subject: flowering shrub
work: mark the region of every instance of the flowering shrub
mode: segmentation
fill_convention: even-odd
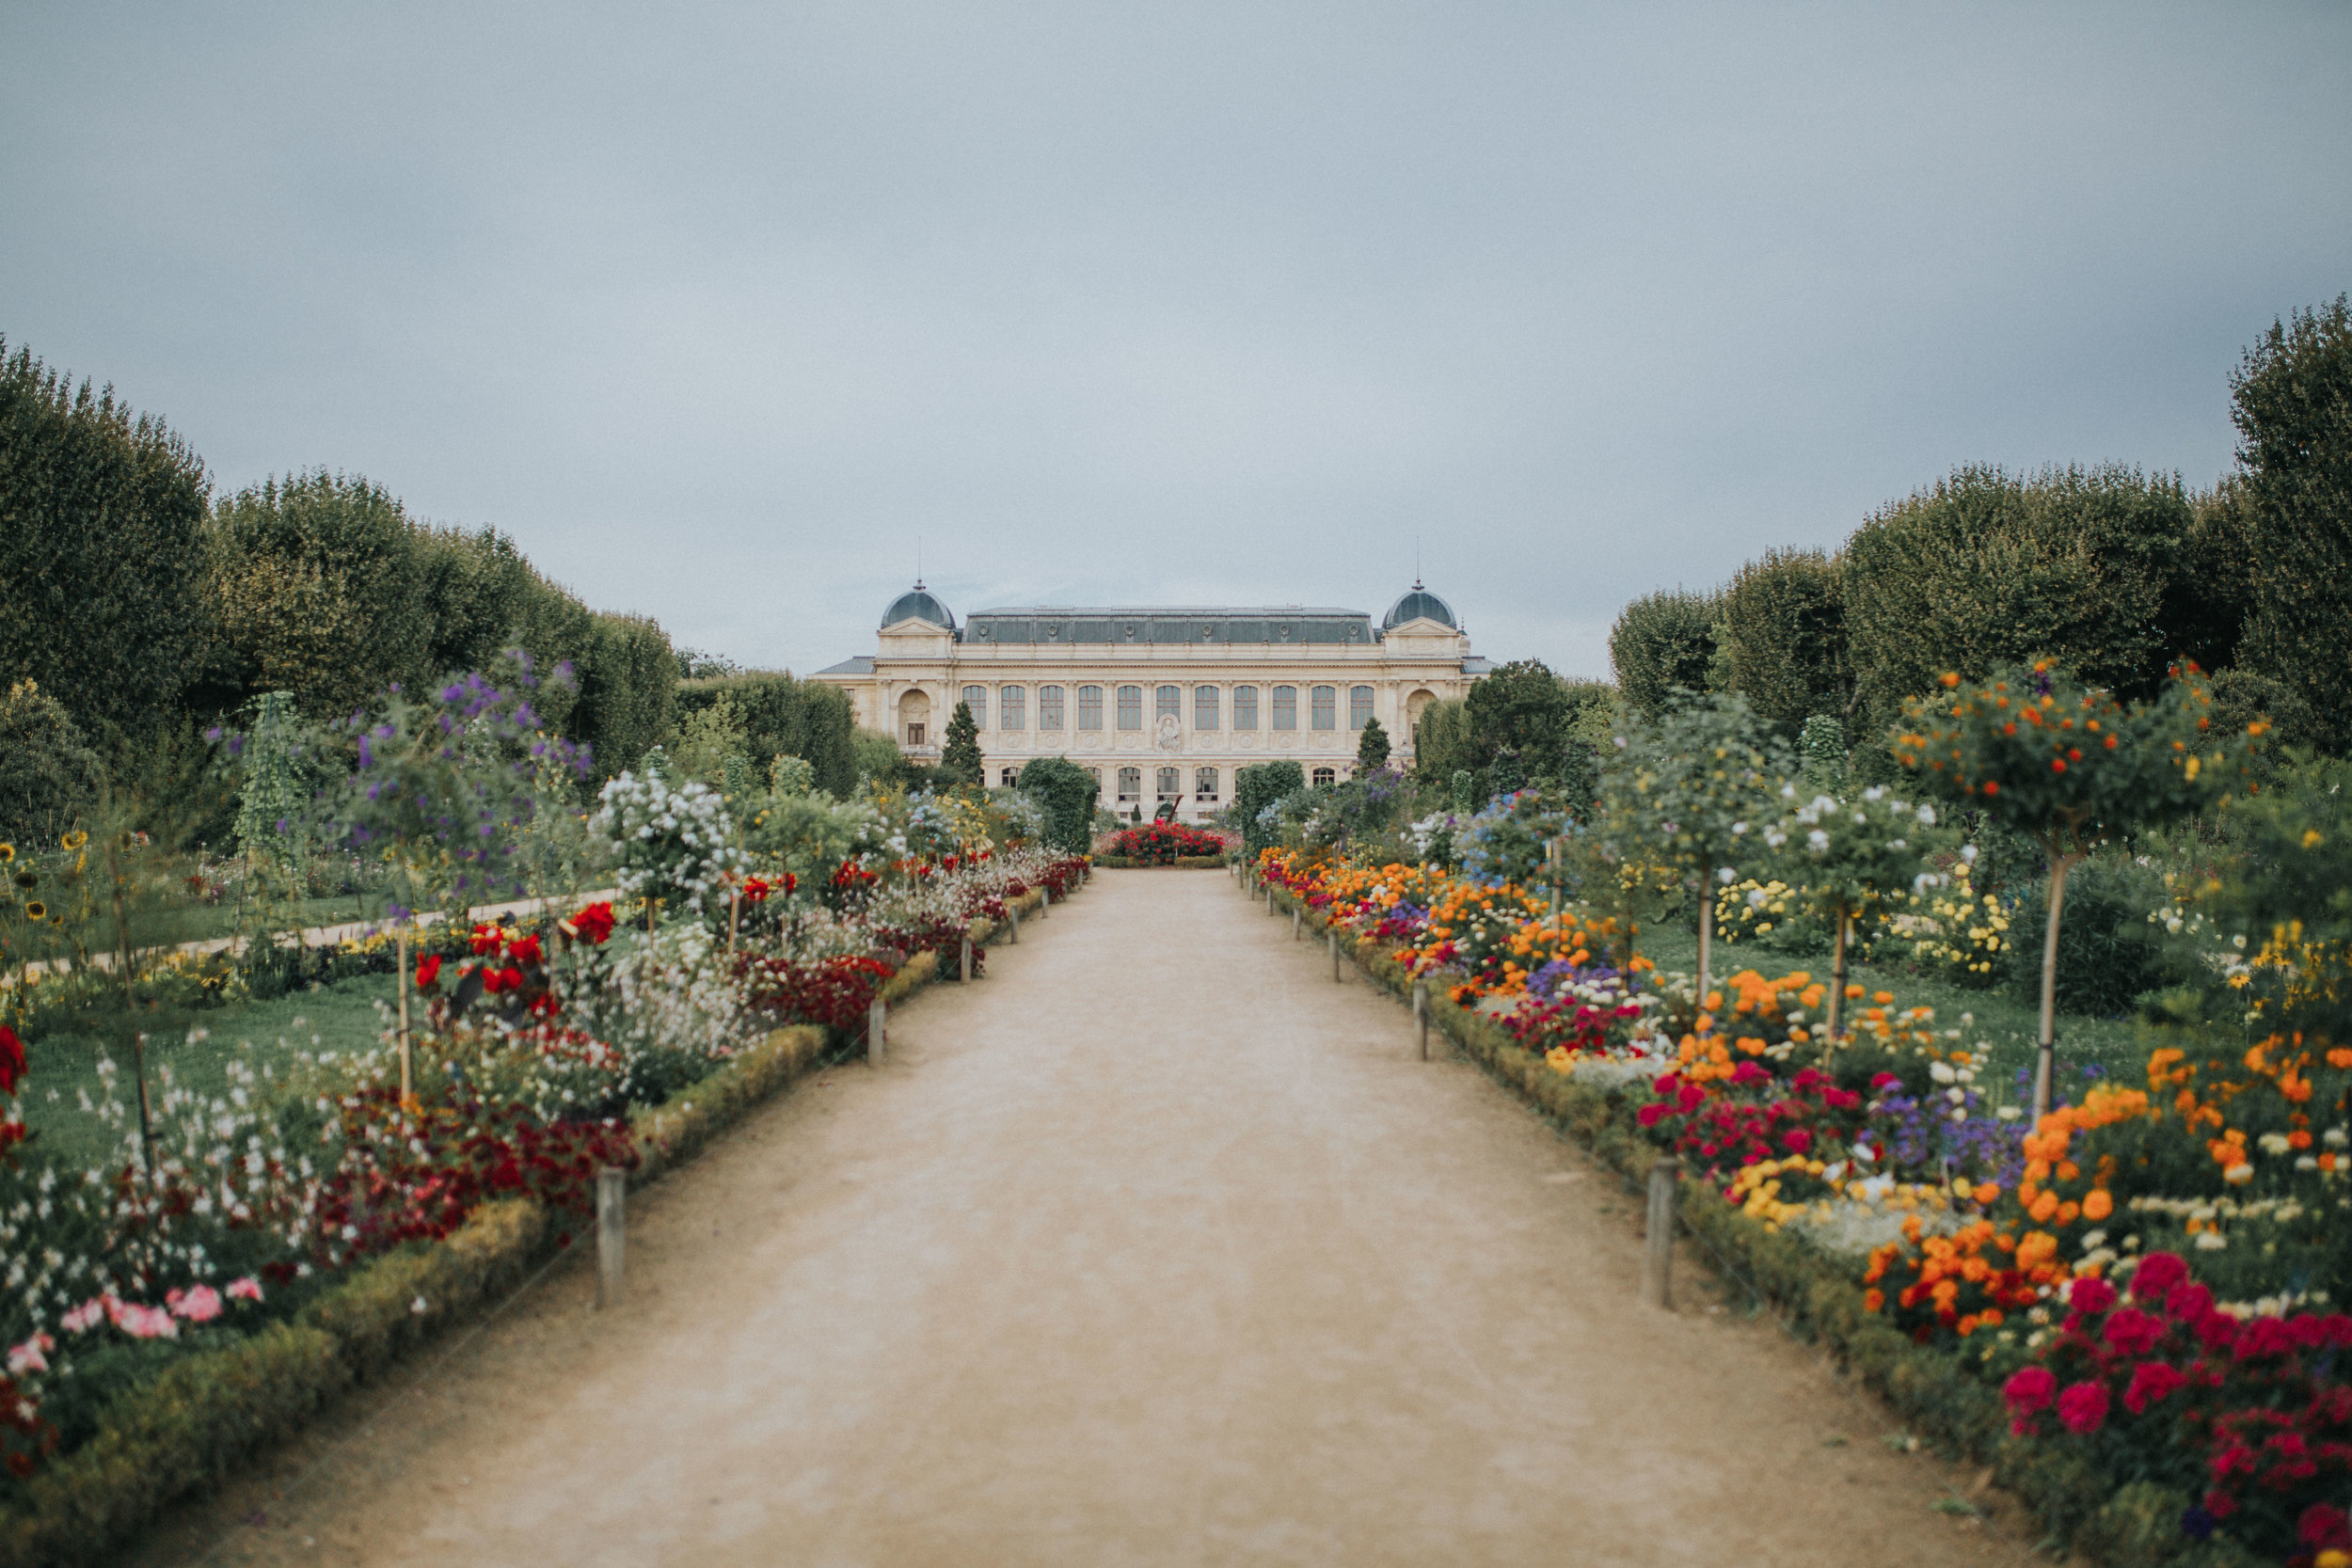
[[[723,914],[729,901],[723,886],[728,872],[743,863],[743,854],[731,842],[732,827],[721,795],[695,781],[675,787],[654,771],[641,777],[626,771],[603,786],[599,809],[587,822],[591,837],[604,847],[619,889],[628,896],[656,899],[706,919]]]
[[[1223,856],[1227,844],[1220,834],[1171,821],[1153,823],[1123,830],[1113,835],[1107,843],[1105,853],[1158,864],[1169,864],[1179,858]]]

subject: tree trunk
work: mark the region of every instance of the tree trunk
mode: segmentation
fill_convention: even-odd
[[[2081,857],[2063,853],[2054,858],[2051,871],[2045,944],[2042,974],[2038,1060],[2034,1088],[2033,1115],[2036,1124],[2048,1113],[2053,1097],[2055,1007],[2055,990],[2060,925],[2065,885],[2071,867]]]
[[[1847,982],[1850,919],[1846,905],[1841,901],[1836,908],[1835,920],[1833,973],[1827,1025],[1832,1047],[1840,1035]]]

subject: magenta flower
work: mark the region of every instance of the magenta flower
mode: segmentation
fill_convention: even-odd
[[[2135,1414],[2144,1413],[2149,1404],[2162,1400],[2187,1384],[2186,1377],[2169,1364],[2147,1360],[2136,1369],[2132,1381],[2123,1397],[2124,1405]]]
[[[2057,1408],[2059,1418],[2069,1431],[2078,1434],[2087,1434],[2101,1429],[2109,1411],[2109,1395],[2104,1384],[2085,1382],[2069,1386],[2058,1396]]]

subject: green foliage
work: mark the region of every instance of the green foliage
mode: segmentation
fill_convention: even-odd
[[[1427,784],[1450,780],[1456,771],[1476,767],[1466,704],[1457,699],[1439,699],[1425,705],[1413,732],[1416,777]]]
[[[1819,794],[1762,832],[1764,856],[1744,858],[1741,869],[1752,877],[1775,879],[1795,890],[1797,899],[1835,933],[1839,918],[1865,919],[1945,879],[1930,866],[1930,857],[1957,848],[1957,835],[1940,822],[1932,803],[1910,801],[1873,786],[1839,797]]]
[[[1658,718],[1628,725],[1627,743],[1612,762],[1602,780],[1613,831],[1638,840],[1643,857],[1706,879],[1739,864],[1744,852],[1763,847],[1749,832],[1780,810],[1779,788],[1796,770],[1788,747],[1761,725],[1743,699],[1734,695],[1709,694],[1675,700]]]
[[[685,680],[676,687],[675,697],[682,730],[691,716],[723,702],[736,708],[743,727],[740,750],[755,772],[769,772],[777,757],[802,757],[811,766],[811,786],[846,797],[860,779],[855,739],[856,726],[849,697],[838,689],[782,673],[753,672]]]
[[[575,737],[590,745],[595,772],[608,778],[631,768],[671,732],[676,693],[676,664],[666,635],[651,618],[596,612],[590,616],[585,657],[570,656],[580,686],[572,728]]]
[[[243,851],[298,861],[304,858],[308,843],[306,812],[314,792],[304,776],[298,719],[290,692],[266,692],[259,700],[243,755],[245,776],[234,827],[238,843]]]
[[[2301,755],[2276,786],[2231,804],[2228,831],[2240,857],[2194,894],[2197,912],[2212,930],[2207,948],[2230,954],[2220,974],[2200,964],[2208,993],[2202,1012],[2244,1015],[2250,1005],[2265,1031],[2302,1031],[2312,1037],[2339,1044],[2352,1042],[2352,763]],[[2231,934],[2248,939],[2242,945],[2226,942]]]
[[[1252,858],[1277,842],[1275,829],[1257,820],[1264,809],[1307,787],[1303,768],[1295,760],[1281,759],[1244,767],[1234,771],[1232,818],[1244,835],[1244,853]]]
[[[2169,958],[2162,928],[2149,918],[2171,903],[2160,873],[2123,857],[2104,855],[2073,871],[2066,881],[2056,978],[2056,1006],[2062,1012],[2109,1018],[2131,1013],[2141,995],[2191,978]],[[2038,1002],[2041,983],[2040,948],[2010,944],[2005,978],[2013,996],[2028,1005]],[[2012,930],[2039,935],[2046,929],[2048,883],[2043,880],[2011,915]]]
[[[1677,590],[1656,593],[1628,604],[1613,626],[1610,640],[1611,659],[1618,691],[1634,714],[1653,718],[1663,711],[1675,690],[1705,690],[1715,648],[1716,602],[1713,596]]]
[[[1742,566],[1722,596],[1723,688],[1741,694],[1762,720],[1793,728],[1816,714],[1843,711],[1851,696],[1852,682],[1847,660],[1842,582],[1837,564],[1820,550],[1772,550]]]
[[[861,783],[885,783],[903,778],[907,771],[907,761],[896,739],[887,733],[861,728],[851,736],[851,754],[857,781]]]
[[[769,766],[769,784],[771,795],[780,798],[795,798],[812,794],[816,788],[814,766],[804,758],[787,753],[780,752],[771,759]]]
[[[666,749],[673,775],[679,780],[696,780],[713,787],[722,787],[729,758],[743,758],[750,745],[743,712],[731,694],[722,692],[712,701],[683,711],[675,734]]]
[[[156,418],[134,415],[107,390],[94,397],[86,380],[77,390],[22,348],[10,356],[0,339],[0,687],[29,680],[101,737],[150,733],[175,708],[204,645],[204,518],[211,483],[197,456]]]
[[[2188,499],[2177,479],[2108,467],[2049,468],[2027,478],[1983,467],[1965,467],[1871,516],[1849,542],[1843,556],[1844,616],[1865,734],[1891,723],[1906,699],[1926,690],[1947,671],[1976,679],[2001,666],[2048,658],[2077,670],[2086,681],[2137,698],[2153,693],[2172,655],[2159,615],[2193,520]]]
[[[977,741],[977,724],[968,704],[958,701],[946,726],[938,770],[944,781],[960,784],[980,784],[984,771],[984,759]]]
[[[100,759],[62,705],[40,692],[36,683],[26,680],[15,683],[0,702],[0,841],[47,848],[78,825],[96,804],[103,780]]]
[[[1091,846],[1099,785],[1092,772],[1060,756],[1034,758],[1020,768],[1018,789],[1038,800],[1045,815],[1044,843],[1073,854],[1085,854]]]
[[[1449,778],[1450,799],[1454,812],[1465,816],[1473,814],[1478,805],[1476,776],[1468,769],[1457,769]]]
[[[2273,325],[2233,374],[2233,418],[2241,437],[2245,558],[2252,565],[2251,611],[2245,628],[2244,662],[2297,692],[2313,723],[2310,738],[2331,752],[2352,749],[2352,308],[2343,294],[2331,305]]]
[[[1837,793],[1845,782],[1848,764],[1848,744],[1842,721],[1830,714],[1816,714],[1806,719],[1800,736],[1799,748],[1804,778],[1809,786],[1819,791]]]
[[[1391,746],[1388,735],[1376,718],[1370,718],[1360,733],[1357,755],[1359,773],[1368,773],[1385,767],[1391,754]]]

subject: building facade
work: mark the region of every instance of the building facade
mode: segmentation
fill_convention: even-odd
[[[877,651],[815,673],[850,696],[860,725],[892,734],[908,756],[934,763],[956,704],[971,705],[991,785],[1010,784],[1029,757],[1064,754],[1097,775],[1103,803],[1125,815],[1172,801],[1188,822],[1209,817],[1229,800],[1235,768],[1278,757],[1297,759],[1312,782],[1333,783],[1351,772],[1364,722],[1377,717],[1400,763],[1410,761],[1414,726],[1428,702],[1463,696],[1486,668],[1448,604],[1417,582],[1376,625],[1368,613],[1340,609],[1188,607],[1093,609],[1033,607],[977,610],[961,623],[919,581],[883,614]]]

